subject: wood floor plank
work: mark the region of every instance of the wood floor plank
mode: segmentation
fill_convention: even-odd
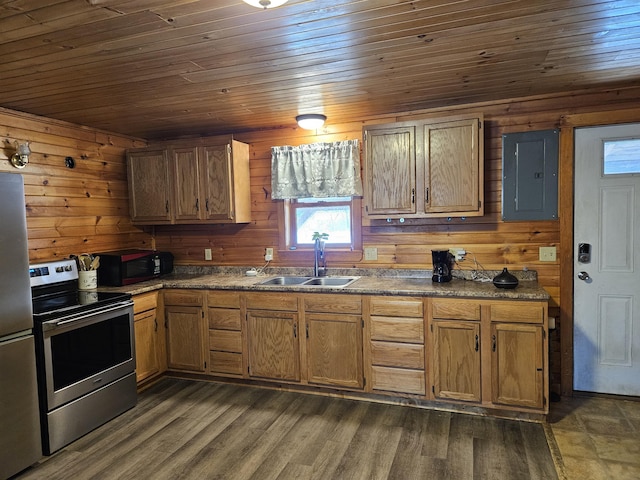
[[[244,386],[165,378],[141,394],[137,406],[22,473],[15,479],[79,480],[100,479],[109,480],[174,479],[275,480],[378,479],[382,480],[467,479],[517,480],[558,479],[542,427],[538,424],[327,397]]]

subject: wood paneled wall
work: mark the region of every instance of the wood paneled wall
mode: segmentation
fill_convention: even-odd
[[[270,199],[270,147],[276,145],[296,145],[314,142],[361,138],[363,125],[405,120],[413,116],[440,117],[471,112],[483,112],[485,117],[485,216],[477,218],[407,222],[403,225],[381,221],[371,222],[364,221],[362,230],[363,246],[378,247],[378,262],[344,261],[328,250],[328,266],[342,267],[431,268],[430,250],[435,247],[463,246],[469,253],[459,268],[473,268],[474,257],[485,269],[496,270],[506,266],[512,270],[537,269],[540,282],[552,297],[552,306],[559,305],[559,262],[539,262],[538,251],[539,246],[557,246],[559,259],[562,250],[572,246],[560,244],[560,221],[506,222],[501,221],[501,191],[502,135],[506,133],[558,128],[566,115],[584,112],[637,109],[640,105],[640,87],[620,90],[583,91],[562,95],[551,95],[412,112],[392,117],[378,117],[347,124],[332,124],[330,117],[326,126],[318,134],[298,129],[278,129],[236,134],[234,138],[250,144],[251,160],[252,224],[236,226],[169,226],[156,229],[156,244],[158,248],[173,251],[179,264],[263,265],[264,246],[278,246],[278,202]],[[211,248],[214,253],[212,262],[204,262],[204,248]],[[276,252],[273,265],[282,266],[288,265]],[[560,177],[560,188],[568,181]],[[312,265],[310,255],[304,264]]]
[[[66,258],[71,254],[128,248],[151,248],[152,236],[131,224],[129,218],[125,155],[126,148],[145,145],[144,141],[103,132],[88,128],[4,109],[0,109],[0,125],[2,132],[0,151],[0,171],[23,175],[26,199],[29,255],[31,263]],[[22,170],[15,169],[8,160],[15,151],[15,140],[20,142],[29,141],[32,152],[29,164]],[[71,169],[65,166],[66,157],[74,158],[75,168]]]

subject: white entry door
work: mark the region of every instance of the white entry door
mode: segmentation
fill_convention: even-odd
[[[640,396],[640,124],[610,126],[576,129],[575,136],[574,290],[574,390]]]

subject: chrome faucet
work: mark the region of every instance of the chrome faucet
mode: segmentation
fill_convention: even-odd
[[[327,268],[325,254],[325,241],[316,237],[314,245],[314,260],[313,275],[316,277],[322,276],[326,276],[327,272]]]

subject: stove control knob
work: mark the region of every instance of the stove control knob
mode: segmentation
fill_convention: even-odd
[[[68,272],[68,271],[72,271],[72,266],[70,265],[66,265],[64,268],[64,270]]]
[[[62,273],[63,271],[63,267],[59,266],[60,267],[56,267],[55,271],[57,272],[55,273]]]

